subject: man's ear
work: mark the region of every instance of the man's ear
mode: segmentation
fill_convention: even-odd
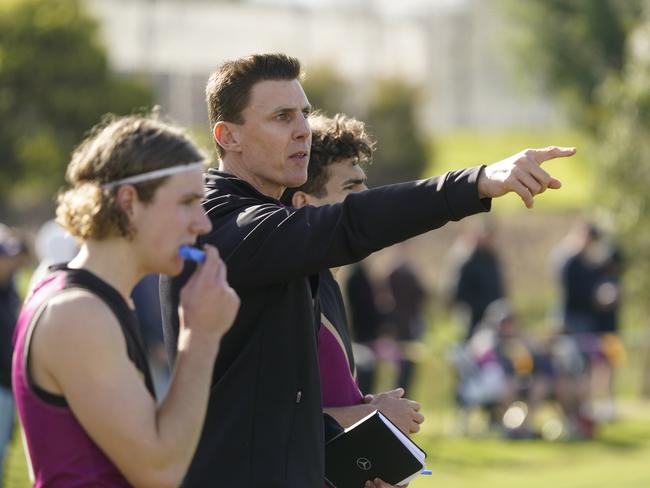
[[[220,121],[215,124],[213,131],[213,137],[219,146],[228,152],[237,152],[241,151],[241,148],[239,138],[239,134],[236,125],[224,121]]]
[[[305,192],[297,191],[292,195],[292,199],[291,203],[294,208],[301,208],[311,203],[309,196]]]

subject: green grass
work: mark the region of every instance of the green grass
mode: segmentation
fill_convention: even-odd
[[[585,135],[573,130],[558,131],[547,130],[529,131],[458,131],[436,135],[434,146],[435,162],[431,163],[425,174],[438,174],[450,170],[477,164],[495,162],[527,148],[539,148],[552,145],[576,147],[578,151],[574,157],[568,159],[560,158],[548,162],[543,165],[544,169],[563,182],[563,191],[553,192],[552,198],[545,194],[536,199],[536,209],[569,210],[583,209],[593,201],[592,194],[594,190],[595,174],[589,162],[588,153],[588,141]],[[520,199],[512,194],[499,200],[495,207],[495,211],[510,211],[524,209]]]
[[[26,462],[24,454],[19,429],[17,428],[14,434],[12,445],[7,453],[7,457],[4,468],[4,480],[0,480],[0,485],[4,488],[26,488],[30,486]]]
[[[634,403],[624,403],[625,407],[622,419],[601,429],[595,441],[583,442],[507,441],[496,438],[456,438],[435,433],[425,429],[418,441],[428,453],[428,467],[434,471],[432,476],[421,477],[411,484],[411,488],[443,487],[448,488],[513,488],[517,487],[536,488],[641,488],[650,486],[650,469],[647,464],[650,457],[650,404]]]
[[[427,466],[434,471],[432,476],[422,476],[410,484],[411,488],[624,488],[647,488],[650,484],[650,404],[628,401],[623,403],[622,419],[602,429],[596,440],[588,442],[506,441],[494,437],[464,438],[442,433],[439,427],[453,419],[453,412],[425,409],[427,420],[416,440],[428,453]],[[8,478],[4,486],[8,488],[28,488],[29,484],[19,442],[15,442],[9,461]]]

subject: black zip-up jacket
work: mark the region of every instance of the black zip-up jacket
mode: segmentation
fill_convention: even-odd
[[[324,477],[324,438],[316,337],[319,316],[317,291],[319,271],[355,262],[375,251],[472,214],[489,210],[490,201],[478,199],[477,180],[481,168],[473,168],[422,181],[396,184],[349,195],[343,203],[319,207],[289,208],[260,193],[244,180],[211,169],[206,177],[206,199],[204,207],[213,225],[212,232],[199,241],[215,245],[228,265],[228,280],[241,298],[240,310],[232,329],[223,337],[215,367],[207,414],[201,439],[183,487],[209,487],[322,488]],[[191,265],[178,277],[161,281],[161,291],[165,337],[171,356],[175,354],[178,325],[178,292],[193,269]]]

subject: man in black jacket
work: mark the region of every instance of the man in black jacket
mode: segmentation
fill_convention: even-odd
[[[183,486],[191,487],[220,486],[236,487],[319,488],[323,486],[323,423],[316,343],[318,320],[318,273],[322,270],[355,262],[373,252],[471,214],[489,210],[490,199],[514,191],[532,208],[533,196],[549,188],[559,188],[560,183],[540,168],[540,163],[553,157],[573,155],[574,149],[554,148],[526,151],[489,166],[448,173],[444,176],[421,181],[397,184],[350,195],[342,204],[296,209],[287,208],[278,201],[285,188],[299,186],[306,181],[311,138],[307,117],[311,108],[300,83],[301,68],[298,60],[279,54],[252,56],[224,63],[211,77],[206,90],[211,125],[221,160],[219,170],[210,170],[207,176],[205,209],[215,229],[200,241],[215,244],[228,264],[228,280],[241,298],[241,308],[233,328],[224,337],[214,371],[213,384],[203,435]],[[175,344],[177,294],[188,273],[161,285],[166,341]]]

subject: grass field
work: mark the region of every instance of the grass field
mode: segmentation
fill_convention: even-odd
[[[427,466],[434,471],[432,476],[423,476],[411,483],[410,488],[646,488],[650,486],[650,403],[627,401],[622,403],[621,419],[615,423],[604,427],[593,442],[506,441],[491,437],[468,438],[442,434],[438,429],[445,421],[452,421],[452,411],[441,412],[429,409],[425,411],[427,419],[423,431],[416,439],[428,453]],[[29,486],[19,443],[15,443],[9,466],[5,488],[25,488]]]
[[[650,403],[623,402],[622,418],[615,423],[603,427],[595,440],[588,442],[505,441],[494,438],[473,439],[444,436],[425,431],[420,441],[429,454],[427,466],[435,472],[432,476],[422,477],[411,484],[412,488],[442,487],[447,488],[543,488],[642,488],[650,486]]]

